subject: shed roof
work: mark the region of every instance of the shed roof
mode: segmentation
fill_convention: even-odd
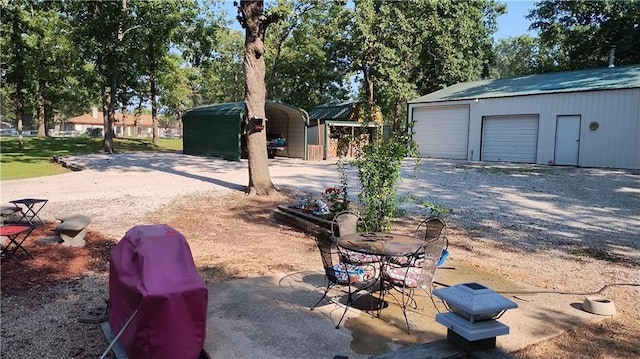
[[[320,105],[311,110],[309,114],[309,119],[312,120],[320,119],[323,120],[340,120],[351,119],[351,115],[352,113],[359,103],[360,102],[354,101],[350,101],[352,102],[334,103]]]
[[[408,103],[420,103],[463,100],[470,100],[478,98],[491,98],[556,93],[586,91],[634,88],[640,88],[640,64],[620,67],[591,69],[524,76],[525,77],[498,79],[459,83],[410,101]]]

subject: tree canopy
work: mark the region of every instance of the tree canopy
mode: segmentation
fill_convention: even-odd
[[[558,55],[555,66],[557,70],[580,69],[606,66],[609,61],[610,49],[615,46],[615,65],[635,64],[640,62],[640,1],[635,0],[621,1],[612,0],[592,1],[575,1],[545,0],[538,3],[535,9],[529,14],[528,19],[532,20],[531,28],[540,32],[541,45],[554,49]]]
[[[205,104],[238,101],[244,98],[244,34],[232,25],[221,1],[171,0],[123,0],[103,2],[79,2],[32,0],[15,0],[3,5],[1,43],[3,105],[0,109],[2,118],[14,121],[21,118],[27,127],[48,129],[67,118],[88,112],[91,107],[99,107],[105,115],[105,134],[110,138],[115,112],[147,108],[153,113],[162,114],[165,121],[177,121],[186,109]],[[494,56],[490,37],[496,29],[496,18],[504,12],[504,6],[494,0],[442,1],[413,0],[404,2],[363,0],[348,1],[283,0],[268,4],[268,11],[279,16],[265,34],[265,79],[268,98],[282,101],[309,110],[318,105],[354,99],[364,100],[382,109],[386,121],[397,126],[403,123],[406,100],[458,82],[483,78]],[[104,150],[113,150],[107,142]]]
[[[495,48],[495,61],[491,75],[495,77],[506,78],[517,77],[539,73],[544,73],[557,71],[558,63],[563,62],[563,53],[556,48],[558,47],[550,48],[541,43],[540,38],[527,35],[522,35],[500,40]]]

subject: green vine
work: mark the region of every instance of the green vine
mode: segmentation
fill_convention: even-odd
[[[450,211],[447,207],[442,207],[430,201],[426,200],[422,202],[422,205],[427,209],[429,209],[431,214],[435,216],[441,217],[449,213]]]
[[[397,190],[396,186],[401,174],[401,164],[405,157],[414,156],[417,152],[417,147],[409,132],[403,131],[397,131],[390,137],[385,139],[381,138],[373,139],[367,144],[363,146],[362,150],[352,164],[358,168],[358,175],[362,186],[362,190],[358,197],[366,209],[365,221],[370,231],[389,231],[396,208],[396,196]]]

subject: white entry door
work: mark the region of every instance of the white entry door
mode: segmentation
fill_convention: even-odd
[[[564,165],[577,166],[578,162],[580,137],[580,131],[581,115],[564,115],[562,116],[557,116],[556,127],[555,157],[554,162],[557,165]]]

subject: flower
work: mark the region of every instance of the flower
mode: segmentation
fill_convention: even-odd
[[[347,209],[349,204],[346,188],[341,189],[334,187],[330,187],[325,189],[324,194],[324,198],[330,210],[334,214]]]
[[[340,189],[333,187],[328,187],[330,188],[326,188],[324,192],[324,196],[327,202],[333,203],[333,202],[337,201],[340,193]]]
[[[326,188],[324,192],[325,194],[326,195],[337,194],[341,191],[340,190],[334,187],[328,187],[330,188]]]

